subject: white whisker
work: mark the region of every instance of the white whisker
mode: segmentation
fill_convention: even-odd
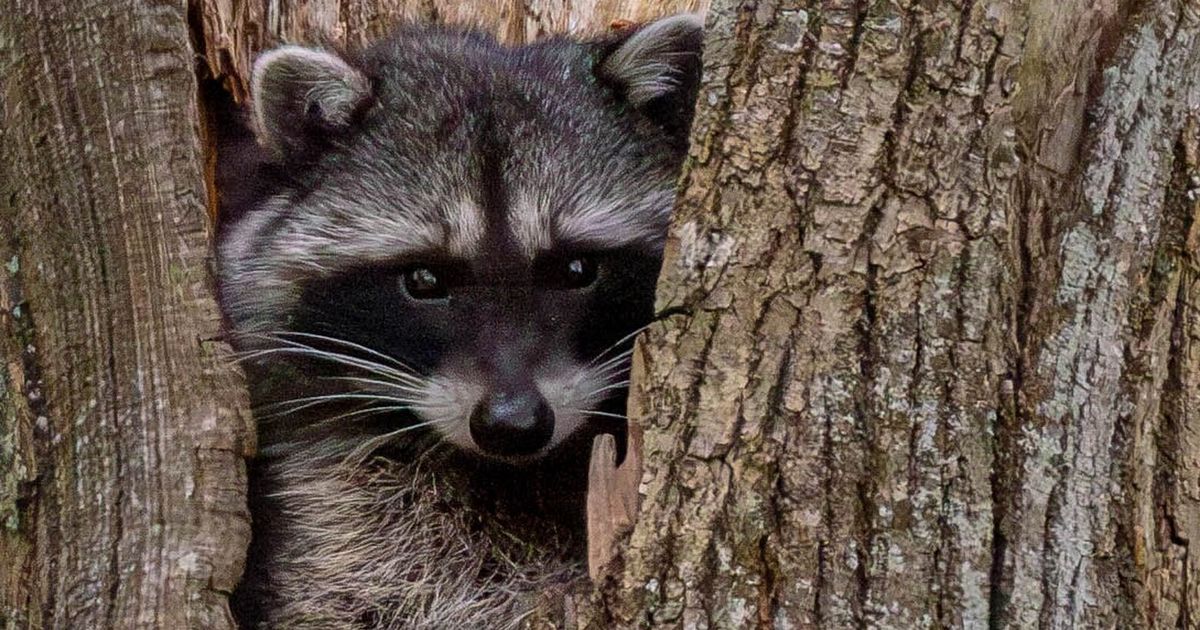
[[[628,421],[628,417],[625,415],[593,410],[572,409],[571,411],[585,415],[591,415],[619,419]]]
[[[611,352],[643,331],[650,327],[655,322],[651,322],[638,328],[619,339],[594,357],[586,366],[590,367]]]
[[[256,409],[256,411],[266,411],[270,413],[276,413],[269,410],[290,405],[298,405],[284,410],[283,413],[293,413],[300,410],[324,403],[354,400],[361,400],[385,403],[414,404],[419,400],[364,393],[339,393],[325,395],[296,398],[269,404]]]
[[[603,370],[597,370],[592,372],[595,378],[602,380],[608,380],[629,372],[632,368],[632,364],[627,363],[623,364],[617,364],[609,367]]]
[[[588,393],[584,398],[590,398],[606,391],[617,389],[627,388],[632,383],[628,379],[620,382],[604,386],[594,390]]]
[[[410,410],[412,406],[406,405],[398,406],[372,407],[361,407],[353,411],[322,419],[310,425],[310,428],[322,428],[339,421],[353,419],[358,420],[385,413]],[[355,416],[361,416],[356,419]]]
[[[424,388],[412,387],[407,385],[389,381],[364,377],[334,376],[332,377],[321,377],[327,380],[331,380],[351,382],[369,385],[375,385],[397,391],[420,394],[427,390]]]
[[[359,462],[373,451],[389,442],[399,435],[418,429],[442,423],[443,421],[434,420],[419,423],[401,428],[372,438],[367,440],[353,450],[347,457],[347,461],[352,459]]]
[[[417,372],[411,366],[397,358],[365,346],[347,340],[311,333],[292,331],[281,331],[274,333],[279,336],[293,336],[305,338],[310,338],[335,343],[356,349],[377,357],[391,363],[396,367],[412,373]]]
[[[276,347],[253,351],[237,357],[237,361],[246,361],[277,354],[304,356],[325,360],[350,367],[361,369],[370,373],[382,376],[388,376],[416,384],[421,382],[420,377],[400,372],[387,366],[337,353],[332,353],[294,344],[285,340],[280,340],[281,342],[291,344],[290,347]]]
[[[600,364],[593,366],[588,366],[589,369],[599,372],[611,366],[624,363],[632,357],[633,350],[631,349],[616,355]]]
[[[287,353],[323,359],[349,366],[359,368],[378,375],[387,375],[414,384],[419,384],[427,380],[410,370],[402,371],[394,367],[359,357],[326,350],[322,350],[300,342],[265,334],[252,333],[247,335],[274,341],[281,344],[286,344],[286,347],[275,347],[249,352],[238,360],[245,360],[262,357],[270,354]]]

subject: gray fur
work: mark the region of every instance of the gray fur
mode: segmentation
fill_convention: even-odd
[[[605,60],[600,71],[626,86],[627,96],[634,105],[641,105],[679,88],[684,74],[683,65],[699,52],[688,43],[690,39],[700,33],[703,27],[703,18],[694,14],[683,14],[662,19],[648,25],[632,35],[625,44]]]
[[[238,331],[267,330],[280,326],[295,303],[297,284],[370,262],[390,260],[405,252],[461,249],[472,222],[464,222],[460,208],[476,206],[472,155],[437,135],[447,111],[469,111],[475,82],[488,82],[535,107],[538,120],[518,119],[500,121],[516,154],[507,177],[515,198],[513,226],[529,256],[567,238],[610,247],[633,243],[661,249],[673,200],[675,159],[667,154],[642,156],[616,120],[597,105],[598,91],[580,75],[584,50],[567,46],[539,54],[536,73],[517,65],[488,75],[474,76],[492,50],[478,51],[462,40],[408,41],[400,36],[377,48],[372,61],[388,82],[376,105],[364,114],[373,123],[356,138],[344,162],[334,165],[314,164],[326,183],[302,199],[280,195],[257,207],[255,219],[234,224],[219,250],[222,273],[222,299]],[[267,79],[260,79],[255,114],[262,142],[271,148],[280,144],[272,129],[287,129],[294,121],[272,119],[272,113],[291,112],[298,108],[276,107],[262,89]],[[646,49],[656,50],[640,37],[637,48],[617,68],[633,77],[640,62],[658,68]],[[267,56],[256,66],[255,77],[269,76],[279,57]],[[630,86],[640,94],[658,89],[639,80]],[[291,47],[284,59],[294,62],[300,55]],[[308,51],[322,59],[330,53]]]
[[[265,145],[279,155],[298,148],[303,141],[299,132],[307,125],[318,124],[334,129],[350,126],[354,114],[370,98],[370,88],[367,78],[333,53],[296,46],[284,46],[264,54],[256,62],[251,80],[251,94],[255,104],[255,123],[259,136]]]
[[[664,19],[622,36],[589,42],[558,39],[513,50],[479,34],[433,28],[407,28],[352,57],[292,45],[263,55],[253,69],[251,116],[264,167],[227,174],[250,193],[226,198],[217,252],[218,292],[232,341],[245,362],[259,415],[262,459],[257,468],[256,550],[244,595],[267,627],[461,628],[516,627],[535,602],[582,574],[571,536],[549,535],[538,509],[503,519],[499,508],[480,515],[462,496],[475,489],[461,458],[375,458],[383,446],[422,450],[405,441],[412,427],[373,427],[359,402],[411,413],[457,455],[478,451],[466,421],[496,379],[479,373],[486,357],[463,352],[416,369],[376,349],[300,333],[294,328],[313,285],[416,259],[460,258],[487,274],[496,263],[524,270],[562,250],[631,252],[651,262],[661,257],[698,74],[699,21],[693,15]],[[530,315],[511,315],[494,333],[510,337],[531,382],[555,413],[552,439],[533,459],[547,456],[573,436],[625,387],[630,353],[604,351],[593,357],[574,357],[570,335]],[[655,264],[634,286],[650,319]],[[304,372],[304,360],[355,370],[351,377]],[[564,490],[564,475],[552,468],[537,481],[552,494]],[[428,335],[437,325],[412,326],[408,311],[388,329]],[[559,510],[575,523],[582,513],[581,494],[565,493],[571,504]],[[368,329],[375,330],[380,309],[371,308]],[[502,251],[504,261],[490,260],[482,252]],[[462,465],[449,471],[437,468],[452,460]],[[324,403],[344,403],[335,415]]]
[[[477,530],[467,523],[465,508],[455,507],[453,498],[441,496],[430,471],[418,465],[403,466],[378,459],[365,466],[313,466],[313,452],[297,451],[282,459],[277,473],[290,481],[275,497],[285,515],[277,533],[281,542],[271,563],[272,582],[270,627],[303,629],[352,628],[475,628],[516,629],[534,605],[564,591],[582,573],[578,563],[552,548],[525,545],[503,528]]]

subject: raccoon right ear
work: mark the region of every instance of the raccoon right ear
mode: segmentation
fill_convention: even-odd
[[[347,130],[371,99],[372,92],[370,80],[335,54],[322,50],[290,45],[271,50],[259,57],[254,64],[251,82],[251,97],[254,123],[259,141],[279,158],[297,157],[311,151],[325,136]]]
[[[596,68],[597,77],[602,81],[614,86],[630,104],[640,109],[661,125],[670,128],[681,128],[685,132],[690,123],[701,76],[701,57],[703,42],[703,18],[694,14],[680,14],[659,19],[619,35],[603,48],[605,54]]]

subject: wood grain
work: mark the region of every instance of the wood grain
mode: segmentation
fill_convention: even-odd
[[[1,623],[9,628],[230,628],[226,598],[240,574],[249,531],[244,499],[243,453],[247,418],[242,385],[216,345],[202,341],[219,331],[206,265],[209,247],[200,146],[196,131],[197,87],[186,13],[182,3],[15,0],[0,14],[0,92],[2,99],[0,187],[0,453],[0,555]]]
[[[354,46],[363,44],[387,32],[401,21],[430,21],[476,27],[493,33],[504,42],[525,43],[550,34],[603,32],[616,20],[639,22],[670,14],[705,11],[710,0],[381,0],[351,3],[329,0],[294,1],[278,0],[257,3],[235,2],[231,0],[198,0],[193,8],[202,55],[208,75],[221,81],[238,101],[245,100],[251,62],[258,51],[282,42]]]

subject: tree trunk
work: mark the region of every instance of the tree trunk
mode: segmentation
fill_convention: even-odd
[[[0,14],[0,84],[3,96],[0,180],[0,482],[0,582],[4,598],[0,621],[8,628],[231,627],[226,598],[240,575],[249,528],[244,499],[245,414],[243,387],[214,344],[203,341],[219,330],[205,266],[208,248],[201,147],[196,133],[197,91],[185,7],[141,2],[90,3],[83,8],[65,0],[15,1]]]
[[[1073,628],[1196,627],[1200,595],[1190,541],[1199,539],[1200,395],[1200,6],[1190,1],[1100,2],[716,2],[709,13],[704,86],[659,295],[660,309],[674,315],[644,340],[630,413],[645,430],[638,520],[597,606],[615,625],[680,627],[922,627]]]
[[[598,587],[569,606],[573,625],[596,627],[1192,627],[1200,597],[1189,541],[1200,538],[1200,50],[1200,7],[1192,0],[712,1],[704,82],[658,302],[665,319],[641,343],[630,408],[641,453],[616,471],[599,464],[590,509],[594,523],[620,526],[631,502],[641,507],[631,533],[598,526],[593,544]],[[211,200],[210,98],[243,98],[251,55],[278,40],[357,43],[379,34],[397,17],[474,22],[513,42],[705,6],[704,0],[226,2],[88,4],[19,0],[0,17],[0,83],[3,87],[0,307],[0,551],[5,625],[20,627],[229,627],[224,597],[237,580],[247,533],[241,466],[246,417],[239,386],[203,339],[218,329],[206,285],[205,200]]]

